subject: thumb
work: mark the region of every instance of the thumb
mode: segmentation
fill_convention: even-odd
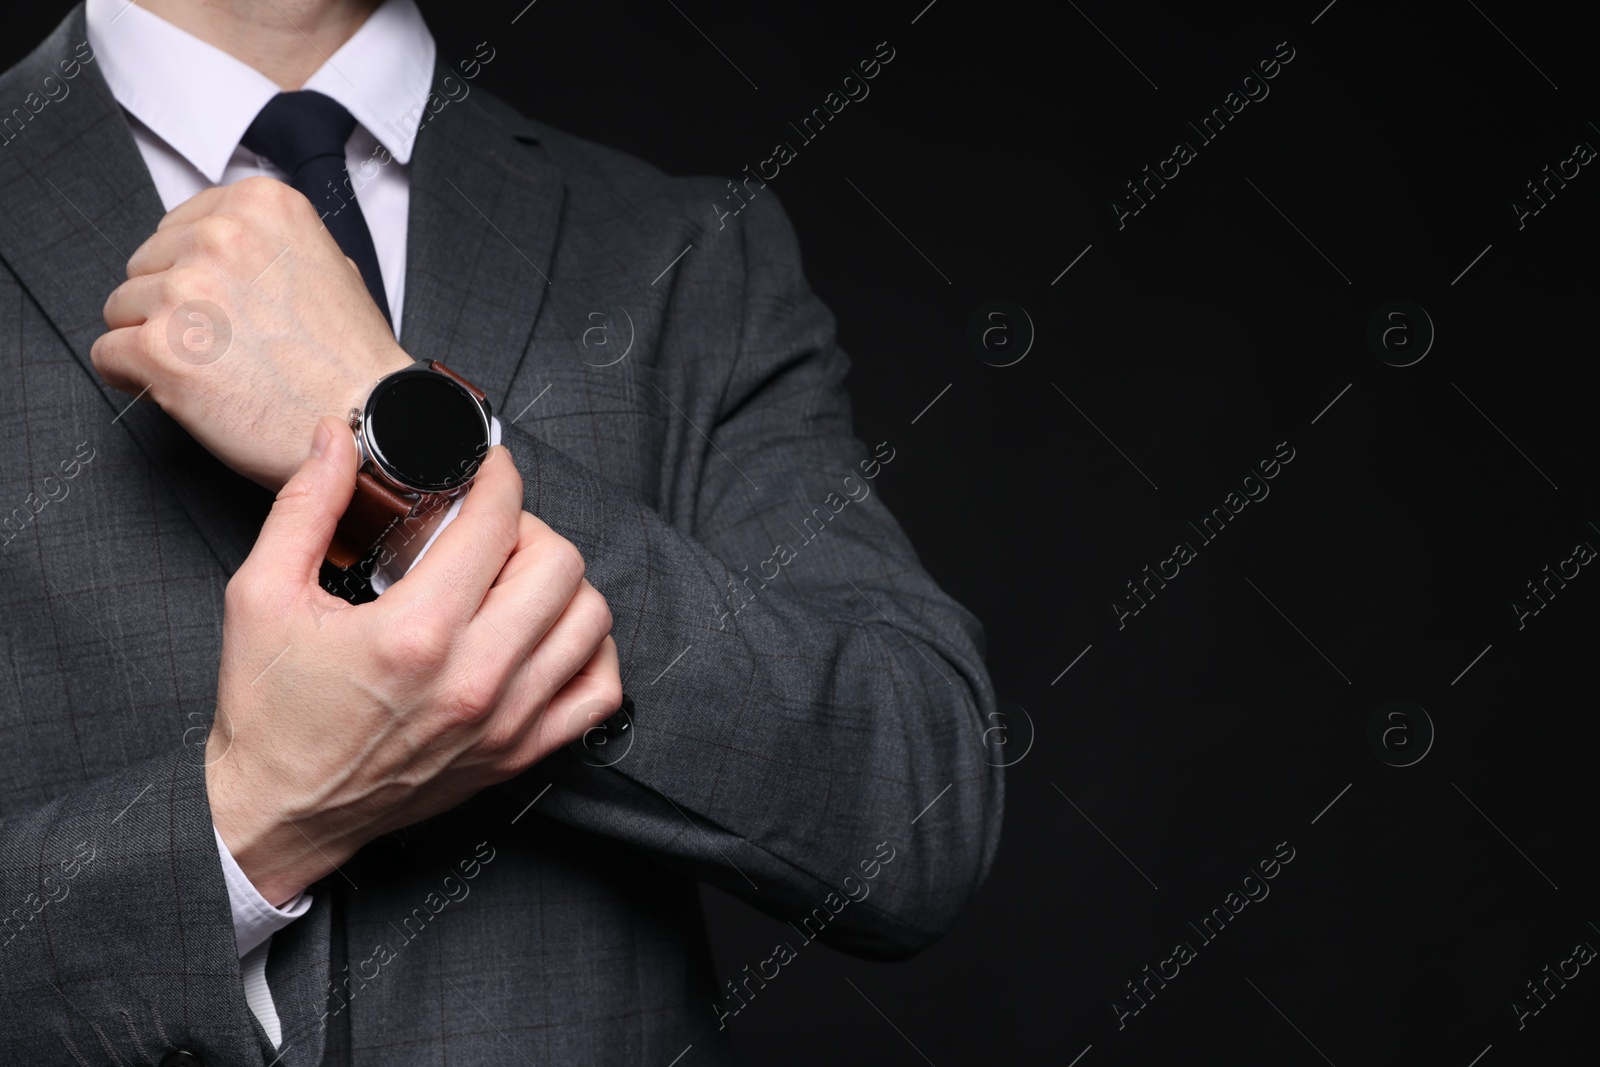
[[[275,577],[298,586],[316,582],[322,562],[338,522],[352,500],[358,463],[354,436],[345,422],[327,415],[319,420],[308,456],[293,477],[280,490],[245,565],[260,574]]]

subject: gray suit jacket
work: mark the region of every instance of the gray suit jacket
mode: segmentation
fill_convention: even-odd
[[[579,547],[612,610],[631,715],[443,816],[374,842],[315,889],[314,909],[275,938],[268,969],[285,1032],[284,1065],[666,1064],[692,1044],[687,1064],[727,1062],[737,1000],[712,974],[695,882],[709,881],[794,924],[793,950],[811,936],[866,956],[907,956],[943,933],[985,877],[998,842],[1003,784],[983,739],[993,699],[977,622],[929,578],[875,490],[898,442],[868,448],[853,436],[832,317],[805,284],[794,234],[769,189],[720,221],[721,180],[669,178],[642,162],[536,124],[477,88],[427,121],[413,157],[403,345],[416,357],[441,357],[491,393],[526,486],[525,507]],[[105,387],[89,362],[105,299],[164,212],[122,114],[91,61],[59,98],[60,64],[85,38],[81,7],[0,84],[0,310],[0,834],[0,1060],[26,1064],[155,1063],[180,1048],[209,1065],[262,1066],[274,1058],[243,999],[227,895],[213,840],[200,755],[214,709],[224,587],[253,544],[270,498],[214,460],[158,408]]]

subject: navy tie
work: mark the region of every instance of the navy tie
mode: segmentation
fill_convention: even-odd
[[[288,176],[290,185],[307,197],[346,256],[356,263],[373,299],[393,328],[372,236],[351,185],[346,165],[345,146],[357,123],[349,111],[332,98],[312,90],[279,93],[264,106],[241,140],[243,146],[268,160]]]

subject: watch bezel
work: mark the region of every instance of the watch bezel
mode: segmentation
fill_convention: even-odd
[[[489,449],[492,436],[490,414],[486,404],[452,376],[433,369],[431,362],[423,361],[387,375],[375,383],[358,414],[357,438],[363,463],[369,463],[375,475],[398,491],[422,497],[455,493],[468,485],[476,475],[478,464],[473,464],[469,470],[447,483],[423,485],[415,483],[389,463],[373,438],[371,418],[375,405],[394,381],[412,375],[424,374],[444,383],[471,403],[478,416],[482,431],[482,443],[479,453],[479,463]]]

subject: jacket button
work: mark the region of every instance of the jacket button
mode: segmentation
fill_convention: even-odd
[[[633,726],[634,702],[630,695],[624,694],[618,710],[601,722],[597,711],[589,711],[588,720],[592,724],[579,739],[571,743],[570,749],[585,763],[594,767],[610,767],[621,761],[631,750],[634,735]]]
[[[178,1050],[165,1055],[160,1062],[159,1067],[203,1067],[202,1061],[196,1056],[186,1050]]]

